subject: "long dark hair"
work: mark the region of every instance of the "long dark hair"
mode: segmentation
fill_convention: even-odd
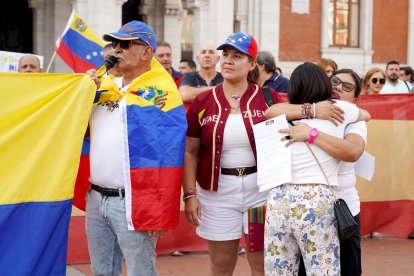
[[[332,88],[328,77],[323,69],[313,63],[309,62],[305,62],[297,67],[292,73],[289,81],[288,90],[288,96],[289,102],[293,104],[314,103],[321,101],[327,100],[332,98]]]
[[[256,62],[255,68],[251,71],[248,74],[247,78],[248,82],[255,83],[253,84],[258,84],[258,80],[260,75],[260,73],[259,69]],[[247,55],[250,63],[256,61],[251,56]]]

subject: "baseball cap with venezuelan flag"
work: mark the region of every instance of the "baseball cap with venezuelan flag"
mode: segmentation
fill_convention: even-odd
[[[222,50],[227,46],[228,46],[232,47],[245,54],[248,55],[254,59],[258,58],[257,57],[258,51],[258,46],[254,38],[250,35],[242,32],[237,32],[239,33],[234,33],[229,36],[224,44],[220,45],[217,49],[218,50]]]
[[[138,39],[142,41],[153,48],[155,53],[157,46],[157,39],[155,33],[151,27],[144,23],[140,21],[132,21],[122,26],[117,32],[104,34],[103,37],[104,40],[109,42],[115,39],[118,40],[134,40]]]

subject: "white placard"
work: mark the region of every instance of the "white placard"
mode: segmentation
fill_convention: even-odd
[[[257,155],[258,181],[259,191],[265,191],[285,183],[290,183],[292,179],[291,170],[291,147],[285,147],[286,141],[282,142],[281,138],[287,134],[279,133],[279,130],[289,128],[285,115],[284,114],[277,117],[264,121],[253,126],[253,129],[255,138]]]
[[[372,179],[375,169],[375,157],[368,153],[364,151],[364,152],[361,156],[356,163],[354,167],[355,174],[369,181]]]

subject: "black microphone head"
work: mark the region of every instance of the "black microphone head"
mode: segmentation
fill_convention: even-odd
[[[109,70],[115,66],[118,61],[118,58],[114,56],[109,56],[104,62],[104,64],[107,70]]]

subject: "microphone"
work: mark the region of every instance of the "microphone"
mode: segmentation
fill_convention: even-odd
[[[108,71],[114,67],[118,61],[118,58],[114,56],[110,55],[104,62],[104,64],[97,72],[97,77],[100,78]]]

